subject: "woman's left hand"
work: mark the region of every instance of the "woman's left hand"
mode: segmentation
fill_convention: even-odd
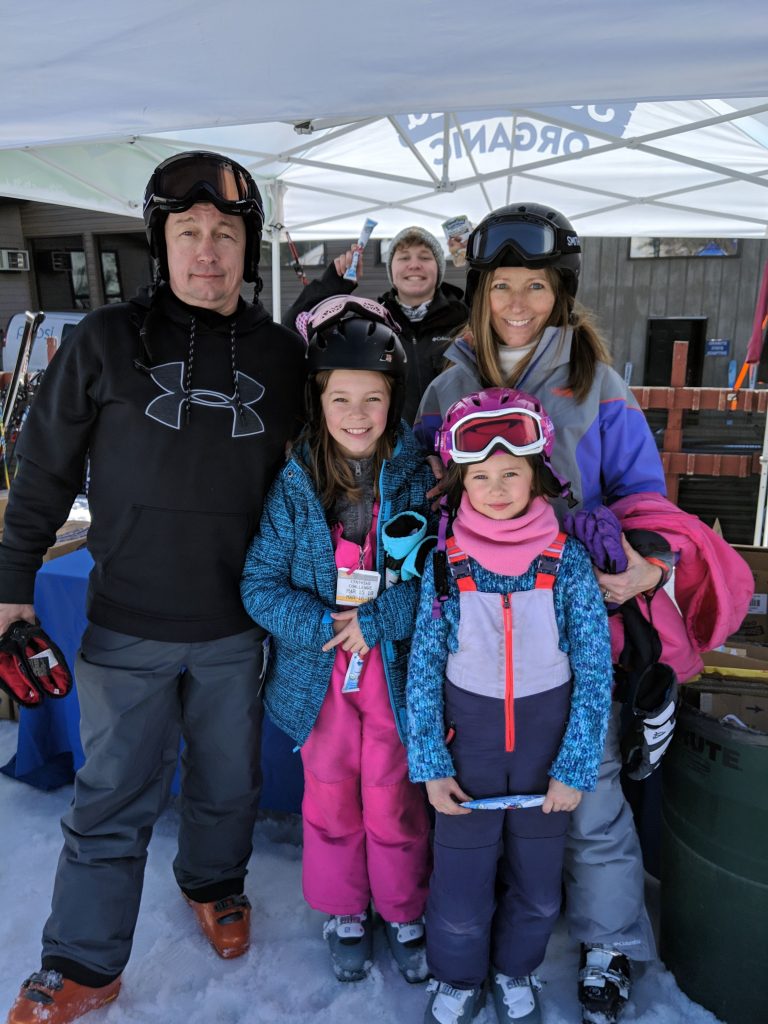
[[[543,813],[558,812],[571,812],[579,805],[582,795],[581,791],[565,784],[551,777],[542,809]]]
[[[627,568],[623,573],[609,574],[594,570],[605,601],[614,604],[622,604],[633,597],[654,589],[661,579],[662,571],[660,567],[649,562],[630,545],[622,532],[621,537],[622,546],[627,556],[628,564]]]
[[[356,653],[363,657],[368,654],[370,649],[367,645],[361,632],[357,618],[357,608],[347,611],[331,613],[335,634],[334,638],[323,645],[322,651],[326,652],[340,645],[343,650]]]

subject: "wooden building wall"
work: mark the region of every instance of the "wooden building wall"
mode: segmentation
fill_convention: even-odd
[[[0,272],[0,330],[4,331],[11,316],[17,312],[23,312],[33,304],[33,276],[30,272],[18,271]],[[0,200],[0,249],[23,249],[27,248],[22,227],[19,204]]]
[[[703,386],[727,387],[727,363],[732,358],[741,364],[746,354],[763,267],[768,259],[768,240],[741,239],[739,256],[654,259],[630,259],[628,238],[586,238],[584,242],[584,254],[579,295],[581,302],[596,313],[599,325],[609,342],[617,369],[621,372],[628,361],[634,364],[632,385],[642,384],[649,317],[707,317],[706,338],[731,339],[730,355],[705,357]]]

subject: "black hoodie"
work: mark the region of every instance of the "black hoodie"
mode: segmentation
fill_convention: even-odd
[[[273,323],[261,304],[241,303],[230,317],[185,305],[164,285],[152,299],[102,307],[86,317],[61,348],[46,373],[19,441],[20,468],[12,486],[0,552],[0,602],[32,603],[35,571],[82,485],[86,456],[89,461],[89,502],[92,518],[87,544],[96,564],[89,580],[88,617],[94,623],[129,635],[172,642],[204,641],[243,632],[254,625],[240,604],[239,582],[247,546],[258,522],[265,493],[284,458],[285,442],[296,433],[301,414],[305,370],[304,347],[296,335]]]

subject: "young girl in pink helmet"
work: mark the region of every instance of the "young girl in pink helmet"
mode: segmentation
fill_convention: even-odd
[[[427,1024],[465,1024],[480,1010],[488,978],[499,1022],[541,1022],[535,976],[560,909],[563,854],[569,814],[596,783],[609,712],[612,669],[606,610],[585,548],[561,532],[550,499],[569,491],[550,466],[555,428],[537,398],[520,391],[495,386],[467,396],[450,407],[437,438],[436,450],[447,467],[445,505],[454,518],[449,532],[445,515],[437,549],[425,568],[408,677],[408,752],[411,780],[424,783],[436,813],[433,872],[427,909],[427,955],[434,979],[425,1018]],[[524,798],[522,807],[505,809],[510,795]]]
[[[410,430],[401,419],[405,390],[406,356],[398,337],[399,329],[385,308],[370,300],[339,295],[315,306],[307,318],[307,427],[269,493],[261,523],[246,557],[241,590],[247,612],[271,634],[271,653],[265,681],[264,705],[272,720],[298,743],[304,768],[303,829],[303,892],[310,906],[329,915],[323,927],[337,979],[350,983],[366,978],[373,964],[373,902],[399,970],[409,983],[426,980],[423,914],[429,870],[429,823],[422,791],[409,781],[404,745],[407,654],[418,600],[418,580],[405,572],[405,559],[425,536],[429,511],[426,493],[434,479]]]

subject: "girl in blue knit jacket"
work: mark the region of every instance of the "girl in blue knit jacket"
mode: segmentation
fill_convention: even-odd
[[[409,781],[404,744],[407,657],[419,593],[414,561],[427,524],[427,492],[435,481],[409,428],[400,418],[405,391],[405,354],[396,334],[400,331],[385,308],[368,300],[339,295],[320,303],[300,326],[308,327],[308,427],[267,498],[260,526],[248,553],[240,590],[247,612],[273,636],[265,687],[265,707],[271,718],[300,745],[304,771],[303,826],[303,890],[309,905],[330,915],[324,929],[337,979],[350,982],[365,978],[372,964],[371,899],[384,922],[390,948],[405,979],[413,982],[426,980],[423,913],[429,872],[428,817],[421,789]]]
[[[536,398],[507,388],[488,388],[453,404],[438,435],[438,452],[448,468],[445,479],[447,507],[456,512],[451,534],[425,568],[408,677],[408,755],[411,780],[423,782],[436,813],[434,864],[426,916],[428,964],[434,977],[425,1020],[442,1024],[470,1021],[481,1005],[489,973],[498,1020],[539,1024],[541,1018],[532,971],[540,964],[560,908],[564,844],[569,813],[596,783],[609,714],[612,672],[607,613],[585,549],[562,533],[548,498],[568,491],[550,469],[555,429]],[[528,796],[522,807],[504,810],[508,796]]]

